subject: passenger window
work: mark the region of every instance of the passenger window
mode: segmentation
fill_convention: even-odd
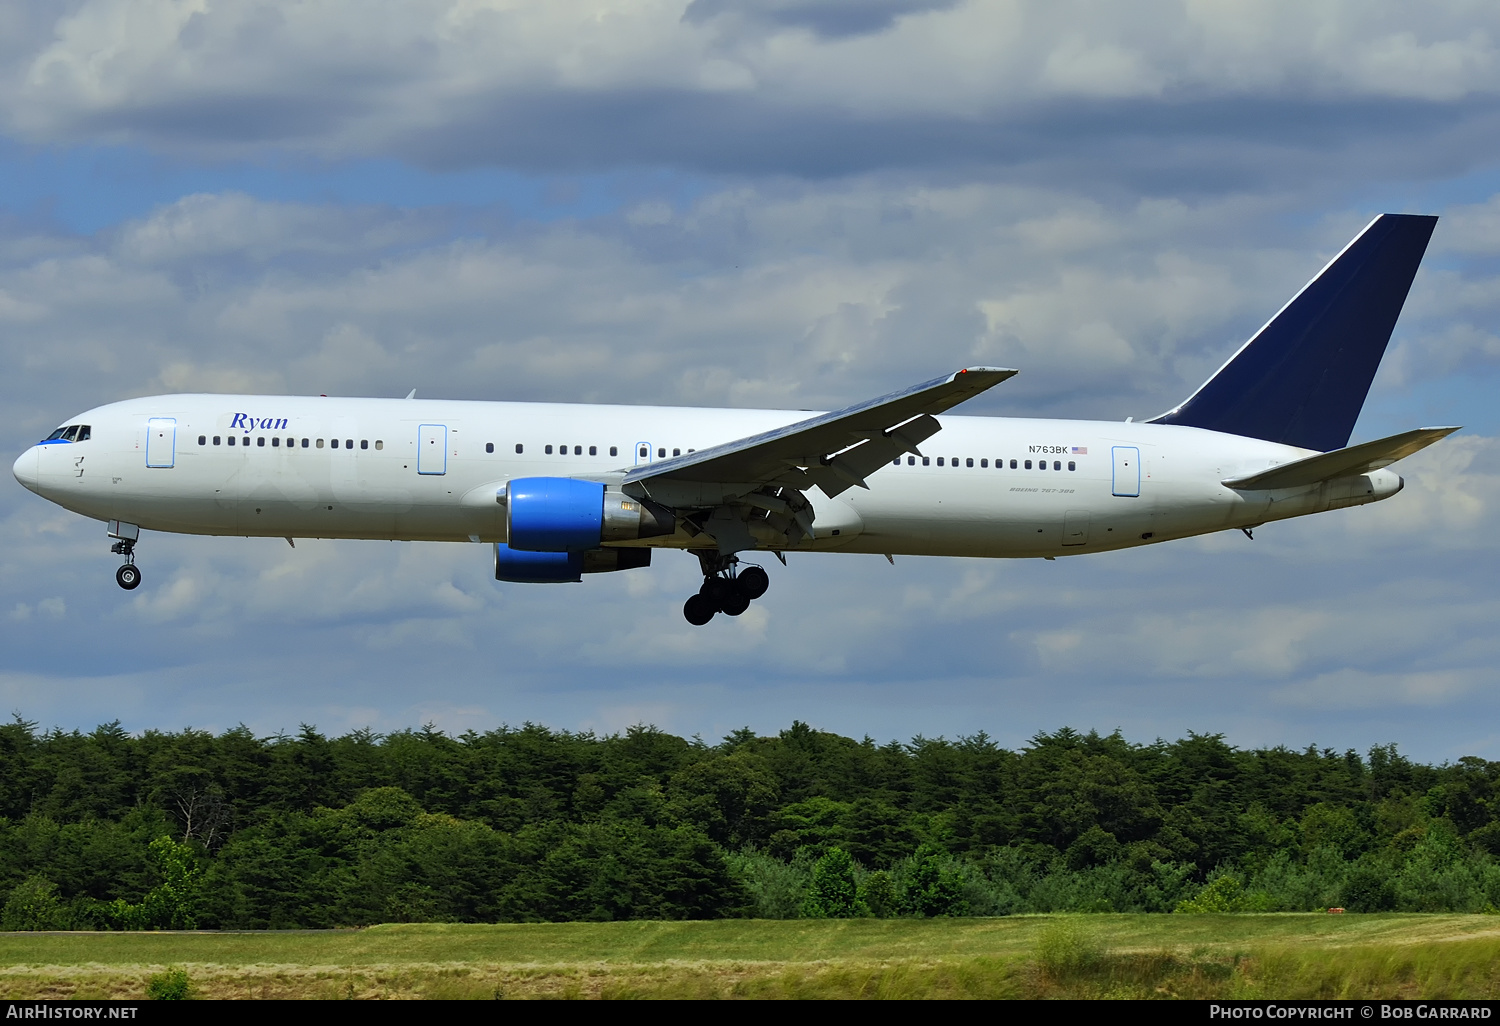
[[[308,448],[310,444],[310,439],[304,437],[301,441],[301,448]]]
[[[257,436],[257,447],[264,447],[266,443],[266,439],[265,436]]]
[[[232,447],[236,445],[236,436],[227,436],[227,444]]]
[[[1024,469],[1028,470],[1032,469],[1032,461],[1028,459],[1024,464]]]
[[[1062,468],[1061,461],[1053,461],[1053,471],[1061,471]]]
[[[658,449],[658,458],[665,458],[666,454],[666,448],[662,447]]]
[[[893,460],[893,466],[901,466],[901,460],[899,456]]]
[[[331,447],[335,449],[339,448],[339,440],[335,438],[335,439],[330,440]]]
[[[916,456],[907,456],[907,462],[909,466],[914,466],[916,463]]]
[[[922,459],[922,466],[930,466],[930,458],[923,456]],[[939,458],[939,462],[941,465],[941,458]]]
[[[345,439],[345,449],[353,449],[354,445],[352,439]]]
[[[597,456],[597,446],[591,445],[589,448],[589,456]]]
[[[494,443],[486,443],[485,449],[486,453],[494,453]]]
[[[644,459],[649,457],[649,451],[647,447],[643,446],[639,448],[639,457]]]
[[[677,457],[681,455],[681,451],[680,448],[674,448],[672,451],[672,456]]]
[[[202,446],[206,445],[206,436],[200,435],[198,438],[198,445]]]
[[[582,455],[582,446],[574,446],[574,455]]]
[[[91,427],[87,425],[82,425],[79,429],[77,441],[83,441],[90,440],[91,436]]]
[[[1068,471],[1076,471],[1076,461],[1068,461]]]
[[[937,459],[937,466],[945,466],[944,459],[945,458],[939,457]]]
[[[272,447],[279,447],[281,442],[280,436],[272,437],[271,442]]]
[[[286,441],[286,445],[289,449],[295,447],[296,443],[296,438],[287,438]]]
[[[609,450],[609,455],[613,457],[618,455],[617,446],[611,446]]]
[[[383,441],[378,439],[375,443],[375,450],[383,450]]]
[[[320,438],[316,440],[315,447],[319,449],[324,448],[325,441]]]
[[[981,462],[981,468],[988,468],[989,464],[987,457],[986,459],[981,459],[980,464]]]
[[[523,454],[524,450],[524,445],[518,442],[515,446],[515,454]]]
[[[966,458],[965,465],[966,467],[971,468],[974,466],[974,460],[971,458]]]
[[[544,446],[544,453],[549,455],[553,453],[553,446],[550,444]]]
[[[1010,459],[1010,469],[1017,469],[1017,465],[1018,461],[1015,459]]]
[[[215,446],[219,446],[221,443],[221,436],[213,436],[212,443]]]
[[[368,440],[361,440],[360,445],[361,450],[368,450],[369,444]]]

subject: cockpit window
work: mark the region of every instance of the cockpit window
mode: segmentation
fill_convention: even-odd
[[[87,425],[68,425],[57,429],[45,438],[41,444],[53,442],[69,442],[90,440],[91,434],[91,427]]]

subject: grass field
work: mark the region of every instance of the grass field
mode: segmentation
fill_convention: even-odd
[[[187,971],[195,996],[235,998],[836,997],[1275,997],[1500,998],[1500,917],[1452,915],[1099,915],[943,920],[741,921],[496,925],[391,925],[362,930],[272,933],[0,934],[0,992],[9,999],[143,997],[148,979],[171,965]]]

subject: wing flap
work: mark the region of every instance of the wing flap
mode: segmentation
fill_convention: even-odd
[[[1223,485],[1240,490],[1266,490],[1306,486],[1339,477],[1354,476],[1385,467],[1430,445],[1460,429],[1456,426],[1422,428],[1297,460],[1246,476],[1224,480]]]
[[[903,452],[917,452],[917,445],[941,428],[935,416],[1017,374],[1015,369],[973,367],[859,404],[683,456],[635,468],[626,474],[624,484],[641,484],[649,492],[654,481],[676,494],[688,483],[740,482],[752,487],[775,485],[801,489],[817,485],[831,496],[853,487],[867,487],[864,479]]]

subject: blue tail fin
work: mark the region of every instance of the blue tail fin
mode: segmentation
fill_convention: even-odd
[[[1438,218],[1434,216],[1386,214],[1379,216],[1189,399],[1151,422],[1192,426],[1323,451],[1346,446]]]

